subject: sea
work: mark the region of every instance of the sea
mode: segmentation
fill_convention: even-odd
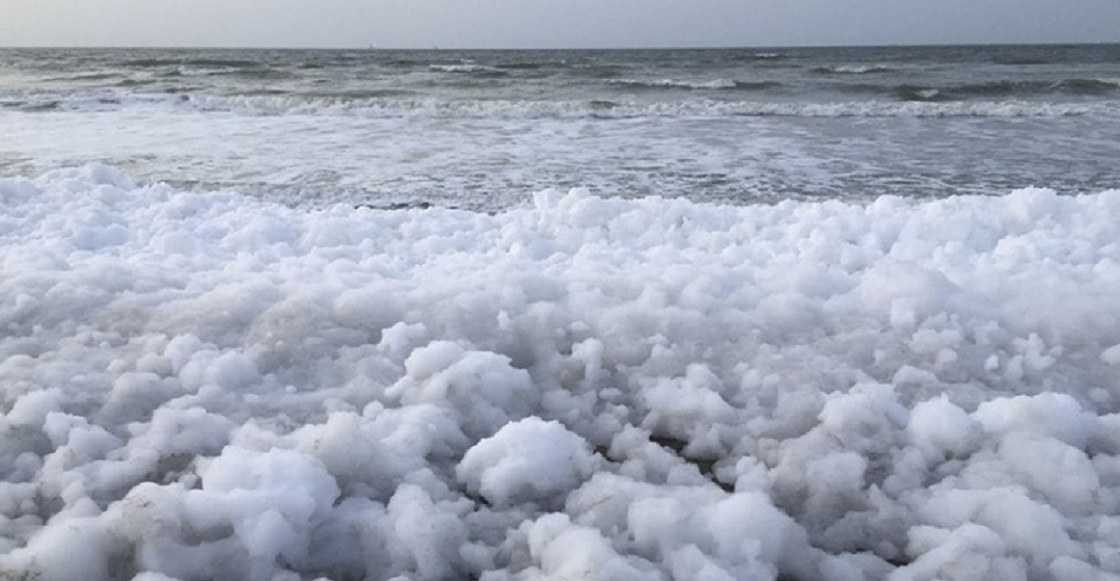
[[[490,212],[517,205],[541,189],[583,187],[600,197],[661,197],[739,205],[784,200],[870,200],[885,195],[930,199],[965,194],[1002,195],[1023,187],[1047,187],[1063,194],[1098,192],[1120,184],[1120,45],[961,46],[666,50],[434,50],[0,49],[0,176],[34,176],[53,169],[95,162],[113,166],[141,183],[165,182],[182,189],[231,190],[296,206],[347,204],[380,208],[440,206]]]
[[[1120,45],[597,51],[0,49],[0,580],[77,581],[524,580],[1109,581],[1120,574]]]

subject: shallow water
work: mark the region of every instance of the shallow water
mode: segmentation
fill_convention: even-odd
[[[998,195],[1023,186],[1051,187],[1063,193],[1089,193],[1117,186],[1120,125],[1120,46],[962,47],[658,51],[490,51],[0,50],[0,119],[8,139],[0,148],[0,168],[5,174],[34,175],[48,169],[97,161],[108,163],[139,179],[207,189],[229,188],[298,205],[341,202],[378,206],[434,204],[492,211],[527,199],[530,193],[548,187],[588,187],[601,196],[659,195],[739,204],[784,199],[868,199],[887,194],[922,198],[974,193]]]

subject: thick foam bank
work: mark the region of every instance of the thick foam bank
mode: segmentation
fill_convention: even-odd
[[[920,202],[885,197],[866,205],[839,203],[730,207],[657,199],[600,199],[581,191],[538,193],[531,204],[492,215],[448,210],[292,209],[227,192],[189,193],[161,185],[138,187],[111,168],[95,166],[0,182],[0,578],[29,580],[564,579],[1076,580],[1120,578],[1120,245],[1120,190],[1067,198],[1044,189]]]

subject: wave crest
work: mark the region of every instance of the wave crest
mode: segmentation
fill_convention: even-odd
[[[894,70],[886,65],[837,65],[835,66],[815,67],[812,72],[820,74],[853,74],[855,75],[890,72]]]
[[[722,78],[706,81],[690,81],[670,79],[648,80],[625,79],[609,80],[609,84],[640,90],[647,89],[720,90],[762,90],[781,86],[781,83],[773,81],[743,81]]]

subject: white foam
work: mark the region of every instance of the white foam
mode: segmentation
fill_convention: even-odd
[[[865,74],[891,71],[892,69],[885,65],[870,64],[872,65],[838,65],[824,68],[820,70],[832,73],[845,74]]]
[[[732,116],[799,117],[1049,117],[1120,114],[1120,109],[1111,102],[1077,103],[1023,101],[961,101],[951,102],[843,101],[810,103],[755,101],[679,101],[650,103],[622,101],[607,109],[596,107],[587,101],[444,101],[433,99],[310,99],[302,97],[247,96],[243,97],[192,96],[186,103],[203,110],[243,110],[265,114],[317,114],[374,117],[426,116],[462,118],[574,118],[591,116],[605,118],[652,117],[717,117]],[[654,82],[656,86],[717,89],[726,87],[732,81],[718,80],[694,83],[663,80]]]
[[[510,100],[506,99],[452,100],[433,98],[365,97],[295,95],[245,95],[132,93],[120,91],[100,90],[87,93],[53,93],[35,90],[8,94],[2,103],[14,109],[51,109],[88,112],[138,108],[237,113],[256,115],[316,115],[372,118],[431,117],[436,118],[493,119],[683,117],[763,116],[770,117],[1053,117],[1093,115],[1120,116],[1120,109],[1115,102],[1060,102],[1013,100],[988,101],[982,100],[936,102],[883,100],[796,102],[757,100],[722,100],[700,99],[649,102],[627,99],[614,100],[608,109],[597,104],[602,100]],[[626,86],[717,90],[735,88],[738,83],[729,79],[694,81],[667,79],[648,80],[615,80],[610,83]],[[473,71],[482,65],[440,65],[453,70]],[[919,91],[926,100],[936,96],[936,89]]]
[[[48,580],[118,579],[477,578],[495,581],[545,576],[644,579],[1106,579],[1120,575],[1115,540],[1120,523],[1120,406],[1115,348],[1120,342],[1120,190],[1065,197],[1044,189],[920,202],[884,197],[864,205],[836,202],[730,207],[661,199],[599,199],[582,190],[540,192],[530,203],[492,214],[447,210],[292,209],[227,192],[184,192],[165,185],[138,186],[112,167],[93,165],[27,179],[0,179],[0,575]]]
[[[435,64],[429,65],[429,69],[435,71],[455,73],[475,73],[479,72],[498,73],[504,72],[500,68],[472,63],[461,63],[457,64]]]
[[[705,89],[727,89],[736,87],[735,81],[728,79],[717,79],[705,81],[691,81],[671,79],[639,80],[631,79],[610,80],[611,84],[635,87],[662,88],[673,88],[694,89],[698,90]]]

